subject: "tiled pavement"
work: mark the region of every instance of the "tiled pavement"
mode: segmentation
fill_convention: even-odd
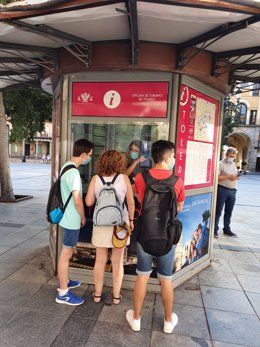
[[[31,194],[35,198],[14,204],[0,203],[0,347],[76,346],[99,347],[140,346],[144,347],[165,346],[180,346],[187,347],[204,346],[227,347],[251,346],[260,347],[260,229],[258,219],[260,212],[260,175],[249,174],[241,177],[232,225],[239,237],[235,240],[221,235],[214,243],[213,259],[209,267],[180,286],[175,291],[175,302],[174,309],[180,320],[172,335],[162,333],[163,316],[162,305],[160,295],[149,293],[146,298],[142,318],[142,329],[140,333],[132,332],[125,321],[125,311],[132,306],[132,290],[123,290],[123,298],[120,305],[111,305],[110,288],[106,288],[105,300],[100,304],[94,304],[91,299],[92,287],[85,284],[73,291],[86,298],[86,304],[75,308],[56,304],[54,300],[56,293],[57,282],[54,276],[48,249],[48,227],[44,218],[44,211],[49,185],[50,165],[22,163],[13,163],[11,167],[15,194]]]

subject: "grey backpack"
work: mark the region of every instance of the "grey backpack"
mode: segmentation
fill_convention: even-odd
[[[116,191],[114,184],[119,174],[116,174],[111,182],[105,182],[104,178],[99,175],[99,177],[103,184],[103,186],[97,198],[93,216],[93,221],[95,226],[113,226],[120,225],[124,222],[123,219],[123,204],[121,204]]]

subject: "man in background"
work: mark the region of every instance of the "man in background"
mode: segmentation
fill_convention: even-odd
[[[229,147],[225,154],[225,158],[219,162],[219,166],[218,187],[217,192],[216,211],[215,220],[214,237],[217,238],[218,237],[219,221],[224,207],[224,226],[223,231],[224,235],[234,237],[238,236],[233,232],[232,232],[230,227],[232,212],[235,204],[236,198],[236,188],[237,180],[239,180],[239,177],[235,160],[237,152],[236,148]]]

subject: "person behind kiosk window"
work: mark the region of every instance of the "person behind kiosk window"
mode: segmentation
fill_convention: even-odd
[[[225,154],[225,158],[219,162],[218,190],[217,191],[216,213],[215,218],[214,237],[217,238],[218,237],[219,221],[224,207],[224,226],[223,231],[224,235],[230,236],[237,237],[237,235],[231,231],[230,225],[232,213],[236,199],[236,184],[239,179],[237,168],[235,161],[237,150],[233,147],[229,147]]]
[[[59,284],[58,294],[55,300],[57,303],[75,306],[85,303],[83,299],[74,295],[70,290],[79,286],[80,286],[81,282],[76,280],[69,279],[69,262],[77,243],[81,226],[85,226],[86,222],[82,197],[82,185],[80,175],[77,167],[81,165],[87,165],[90,161],[94,146],[92,142],[84,139],[80,139],[75,142],[73,148],[73,153],[71,159],[62,166],[61,171],[68,165],[74,164],[75,168],[70,169],[63,174],[61,178],[61,193],[64,204],[72,191],[72,196],[64,214],[64,215],[59,224],[63,229],[63,245],[58,264],[58,272]]]
[[[133,331],[140,331],[141,327],[141,310],[146,293],[147,284],[152,270],[152,266],[153,256],[147,253],[145,253],[140,243],[137,241],[137,275],[134,290],[133,303],[134,301],[134,309],[126,311],[126,318]],[[161,288],[161,293],[164,309],[164,333],[171,333],[178,322],[178,318],[176,314],[172,312],[174,293],[173,294],[172,277],[176,244],[172,248],[166,255],[157,257],[157,273]],[[170,177],[175,164],[174,151],[175,146],[172,142],[164,140],[160,140],[153,143],[151,152],[154,163],[154,166],[149,171],[153,178],[160,180]],[[176,194],[178,211],[180,211],[183,207],[185,196],[183,181],[179,178],[174,187]],[[142,174],[140,173],[136,176],[135,185],[135,190],[141,204],[144,198],[146,187]]]
[[[140,156],[141,146],[141,141],[137,140],[135,140],[131,142],[125,155],[126,159],[126,169],[125,174],[130,177],[129,178],[132,185],[134,184],[135,177],[138,172],[140,171],[139,164],[145,161],[146,160],[145,156],[141,155]]]
[[[119,175],[114,183],[115,188],[120,201],[123,204],[126,198],[128,212],[124,203],[123,217],[124,221],[130,225],[130,229],[133,230],[134,226],[133,220],[134,218],[134,205],[133,190],[129,179],[127,175],[123,174],[125,171],[125,163],[123,155],[116,150],[108,150],[101,155],[97,162],[96,175],[91,179],[85,201],[87,206],[91,206],[95,204],[96,199],[103,186],[102,182],[98,175],[102,176],[106,182],[111,182],[114,176],[119,173]],[[108,256],[108,249],[112,247],[112,255],[111,259],[112,267],[113,289],[113,304],[119,304],[121,299],[121,287],[124,273],[123,262],[124,248],[115,248],[112,244],[113,226],[93,226],[92,241],[93,246],[96,247],[96,256],[93,274],[94,276],[95,290],[92,295],[94,303],[100,303],[102,296],[105,269]],[[130,238],[128,238],[126,246],[130,243]]]

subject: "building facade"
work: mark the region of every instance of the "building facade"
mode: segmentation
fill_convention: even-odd
[[[43,156],[51,155],[52,131],[52,122],[45,122],[45,130],[42,132],[37,132],[32,142],[25,141],[21,141],[13,142],[9,144],[9,154],[11,158],[18,158],[42,160]],[[9,131],[11,128],[11,124],[9,124]]]
[[[245,83],[241,84],[242,93],[237,95],[238,108],[240,124],[233,131],[228,137],[228,144],[238,149],[237,163],[240,168],[250,171],[260,171],[260,91],[259,93],[260,84],[256,83]]]

